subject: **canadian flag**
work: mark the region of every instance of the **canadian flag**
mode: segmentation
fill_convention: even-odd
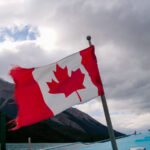
[[[94,46],[90,46],[90,47],[67,57],[55,63],[40,67],[27,69],[19,67],[16,67],[11,70],[10,73],[15,83],[15,94],[16,102],[18,106],[18,114],[15,120],[11,121],[16,123],[16,126],[10,130],[14,130],[24,126],[30,125],[51,117],[58,114],[68,108],[74,105],[86,102],[100,95],[104,94],[104,92],[99,72],[96,57],[94,51]]]

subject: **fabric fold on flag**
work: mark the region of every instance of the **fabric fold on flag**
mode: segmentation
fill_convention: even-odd
[[[104,91],[99,72],[96,58],[95,54],[94,45],[88,48],[67,57],[55,63],[40,67],[34,68],[29,68],[27,69],[19,67],[12,68],[10,71],[10,75],[11,75],[15,83],[15,91],[14,95],[18,108],[18,114],[15,120],[16,126],[12,130],[18,129],[18,128],[36,123],[54,116],[60,113],[70,107],[74,105],[83,103],[88,101],[100,95],[104,94]]]

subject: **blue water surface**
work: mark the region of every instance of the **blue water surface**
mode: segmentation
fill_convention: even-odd
[[[143,147],[147,149],[145,150],[150,150],[150,132],[145,133],[136,135],[133,135],[121,138],[116,140],[117,142],[118,150],[129,150],[130,148],[137,147]],[[112,150],[111,142],[109,141],[107,142],[103,142],[87,143],[72,143],[58,146],[50,147],[49,147],[43,150],[54,150],[52,149],[59,150]]]
[[[133,147],[144,147],[147,149],[145,150],[150,150],[150,132],[145,133],[136,135],[134,135],[118,139],[117,140],[118,150],[128,150]],[[109,142],[99,143],[95,143],[88,146],[89,147],[78,148],[75,150],[112,150],[111,144],[110,141]]]

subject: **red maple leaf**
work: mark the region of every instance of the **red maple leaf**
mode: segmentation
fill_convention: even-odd
[[[49,93],[56,94],[60,93],[64,93],[65,95],[65,97],[67,97],[75,91],[78,96],[81,103],[81,98],[78,92],[77,91],[77,90],[82,89],[84,89],[85,88],[83,84],[84,79],[85,75],[85,74],[82,73],[80,69],[75,70],[77,71],[73,71],[72,70],[71,75],[69,78],[68,71],[67,67],[63,68],[65,69],[61,68],[57,63],[56,66],[56,71],[53,71],[56,78],[57,78],[58,82],[54,81],[56,80],[53,80],[53,78],[51,82],[47,82],[48,87],[50,88]]]

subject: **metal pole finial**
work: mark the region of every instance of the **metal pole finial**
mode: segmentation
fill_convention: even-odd
[[[90,46],[92,45],[91,40],[91,36],[89,35],[88,34],[87,39],[89,43],[89,47]]]

